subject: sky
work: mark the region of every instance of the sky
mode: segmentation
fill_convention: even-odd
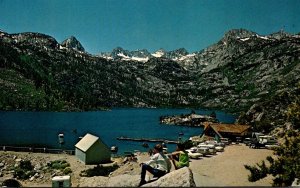
[[[287,32],[294,34],[300,32],[300,0],[0,0],[0,29],[8,33],[35,32],[43,33],[54,37],[59,43],[71,36],[75,36],[81,43],[87,52],[94,54],[101,52],[108,52],[117,47],[121,47],[128,50],[147,49],[150,53],[162,48],[168,51],[184,47],[191,53],[205,48],[219,41],[228,30],[242,28],[256,32],[262,35],[265,35],[277,32],[283,29]]]

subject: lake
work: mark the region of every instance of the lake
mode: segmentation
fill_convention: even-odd
[[[147,151],[150,149],[142,147],[142,142],[124,141],[118,140],[115,138],[122,136],[137,138],[145,137],[146,138],[160,138],[172,140],[177,140],[180,132],[185,133],[181,136],[183,141],[192,136],[199,135],[204,131],[199,127],[187,127],[172,125],[163,125],[159,123],[159,117],[163,115],[178,115],[191,113],[191,109],[168,109],[146,108],[116,108],[109,111],[81,112],[0,112],[0,145],[19,146],[37,146],[53,148],[72,149],[77,142],[79,137],[83,136],[88,133],[99,136],[103,142],[109,146],[117,145],[119,149],[119,154],[123,154],[126,151],[132,151],[136,150]],[[234,123],[236,116],[220,111],[215,111],[218,120],[225,123]],[[58,141],[58,134],[63,132],[65,143],[61,146]],[[193,110],[198,114],[211,114],[211,110]],[[171,151],[175,149],[175,144],[168,144],[168,150]],[[151,148],[156,143],[148,143]]]

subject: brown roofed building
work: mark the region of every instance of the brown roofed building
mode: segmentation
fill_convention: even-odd
[[[204,130],[203,135],[210,137],[213,137],[217,139],[222,138],[229,138],[234,141],[236,138],[237,137],[245,137],[249,132],[249,130],[251,126],[247,125],[231,124],[226,124],[212,123],[208,123],[208,122],[204,124]]]

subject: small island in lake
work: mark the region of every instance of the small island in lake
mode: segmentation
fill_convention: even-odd
[[[210,122],[217,123],[220,121],[216,118],[216,116],[215,112],[213,112],[209,115],[204,115],[196,114],[193,110],[190,114],[186,114],[167,116],[160,116],[160,122],[161,124],[172,125],[192,126],[201,126],[205,125],[202,123],[206,122]]]

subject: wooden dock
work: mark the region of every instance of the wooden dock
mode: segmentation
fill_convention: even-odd
[[[158,142],[171,143],[175,144],[180,143],[176,140],[172,140],[160,139],[142,138],[138,138],[122,137],[117,137],[117,140],[133,141],[142,142]]]

